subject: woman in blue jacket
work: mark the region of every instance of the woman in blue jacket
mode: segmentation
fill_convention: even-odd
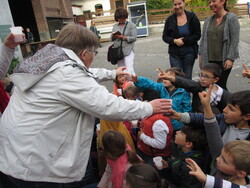
[[[187,77],[187,78],[192,79],[192,72],[194,63],[198,53],[198,46],[197,41],[200,39],[201,35],[200,23],[195,13],[187,11],[184,8],[185,4],[185,0],[173,0],[174,14],[170,16],[166,19],[163,33],[162,37],[163,41],[169,44],[169,50],[168,50],[171,67],[177,67],[183,70]]]

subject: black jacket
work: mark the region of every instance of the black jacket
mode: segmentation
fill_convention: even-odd
[[[205,91],[206,88],[201,86],[200,83],[192,80],[177,76],[174,78],[176,78],[175,82],[172,82],[173,85],[178,88],[182,88],[192,93],[193,94],[192,105],[193,112],[202,112],[202,108],[199,96],[198,95],[199,92]],[[216,106],[220,112],[221,113],[223,113],[223,109],[227,106],[227,100],[230,95],[232,94],[228,92],[229,91],[223,89],[223,93],[221,99]],[[217,114],[219,113],[217,112],[213,112]]]
[[[179,47],[173,42],[174,40],[175,39],[183,37],[183,36],[180,35],[179,32],[177,24],[177,15],[175,14],[173,14],[166,19],[162,37],[163,41],[169,44],[169,48],[168,53],[172,56],[177,56],[177,50]],[[196,59],[198,56],[198,46],[197,41],[200,39],[201,35],[200,21],[198,19],[195,13],[191,12],[185,10],[186,15],[187,17],[187,21],[189,28],[190,36],[184,38],[183,41],[185,45],[190,45],[193,47],[195,54]]]
[[[204,166],[205,156],[202,152],[198,151],[193,151],[185,153],[181,152],[179,157],[175,159],[168,161],[168,168],[164,169],[160,172],[160,174],[163,179],[167,179],[171,187],[172,188],[202,188],[202,183],[198,181],[196,177],[189,174],[190,170],[187,166],[187,164],[185,160],[186,158],[190,158],[194,160],[201,168]]]

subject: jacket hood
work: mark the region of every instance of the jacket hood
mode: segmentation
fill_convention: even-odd
[[[35,56],[33,56],[22,62],[15,68],[14,74],[10,75],[10,79],[15,83],[15,85],[23,91],[27,90],[33,86],[49,73],[61,66],[64,65],[64,66],[68,64],[74,64],[80,67],[88,72],[87,68],[84,65],[81,61],[71,50],[65,49],[62,48],[53,44],[48,44],[43,48],[33,55]],[[72,57],[69,56],[74,56]],[[69,61],[66,60],[71,60]]]

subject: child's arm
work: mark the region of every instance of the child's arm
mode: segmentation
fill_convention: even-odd
[[[165,73],[162,72],[158,74],[158,78],[162,79],[166,79],[170,81],[171,81],[171,82],[174,86],[178,88],[182,88],[190,92],[195,93],[201,92],[203,89],[200,84],[200,83],[189,79],[178,76],[169,75]]]
[[[169,132],[168,126],[167,126],[165,122],[161,120],[157,120],[154,124],[152,128],[153,132],[153,138],[150,137],[145,134],[146,133],[140,132],[138,135],[141,140],[146,144],[154,148],[160,149],[164,149],[167,143],[167,136]]]
[[[147,89],[151,89],[157,91],[161,96],[162,91],[165,91],[166,90],[164,86],[162,85],[164,84],[158,83],[157,83],[147,78],[143,77],[132,76],[132,80],[137,82],[134,82],[134,85],[140,89],[144,90]]]
[[[228,181],[217,178],[216,178],[213,176],[208,175],[204,174],[200,167],[198,166],[196,162],[189,158],[185,160],[188,164],[187,166],[189,167],[191,171],[190,170],[189,174],[195,176],[200,182],[204,183],[204,188],[225,188],[229,187],[240,188],[245,188],[245,186],[240,186]]]
[[[206,132],[207,140],[209,148],[212,158],[212,160],[215,160],[221,153],[221,151],[223,147],[223,143],[220,132],[219,126],[215,116],[212,111],[210,104],[210,98],[212,87],[212,85],[211,84],[207,92],[202,91],[204,92],[199,93],[200,100],[204,110],[204,123]]]

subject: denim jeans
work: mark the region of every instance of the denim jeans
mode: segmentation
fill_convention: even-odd
[[[170,61],[171,67],[177,67],[181,69],[186,74],[186,78],[191,79],[192,79],[192,75],[193,67],[195,60],[195,54],[193,53],[189,53],[185,55],[179,55],[175,57],[170,55]]]

